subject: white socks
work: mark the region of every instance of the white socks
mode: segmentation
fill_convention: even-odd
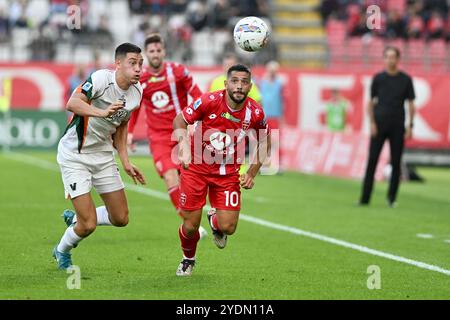
[[[107,210],[105,206],[101,206],[96,208],[97,222],[97,226],[105,226],[112,225],[111,221],[109,219],[109,215]],[[73,221],[74,224],[77,220],[77,217],[76,214]]]
[[[183,253],[183,260],[187,259],[190,260],[194,260],[195,262],[195,256],[191,258],[186,257]]]
[[[101,226],[112,225],[111,221],[109,219],[109,215],[107,210],[105,206],[101,206],[96,208],[97,220],[97,226]]]
[[[66,230],[57,248],[58,252],[68,252],[78,244],[83,238],[78,236],[75,232],[73,226],[69,226]],[[111,226],[112,224],[109,219],[109,215],[107,210],[105,206],[100,207],[96,208],[97,222],[97,226]],[[76,222],[77,220],[76,214],[72,222]]]
[[[73,227],[72,226],[67,228],[57,248],[58,252],[64,252],[64,253],[68,252],[80,242],[83,238],[79,237],[75,232]]]

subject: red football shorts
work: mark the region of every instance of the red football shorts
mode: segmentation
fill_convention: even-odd
[[[211,207],[221,210],[240,211],[241,200],[241,196],[239,178],[239,174],[227,175],[206,175],[190,171],[191,170],[181,169],[180,182],[180,208],[185,211],[193,211],[201,209],[206,205],[206,196],[208,195],[210,201]]]
[[[169,141],[156,141],[150,142],[150,150],[153,157],[154,164],[157,171],[161,178],[168,170],[173,169],[179,170],[180,166],[178,161],[177,150],[177,142],[168,140]],[[172,159],[176,160],[175,163]]]

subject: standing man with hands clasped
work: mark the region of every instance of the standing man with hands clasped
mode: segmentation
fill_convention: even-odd
[[[373,187],[375,170],[385,140],[389,139],[392,171],[387,197],[387,202],[390,207],[394,208],[400,181],[400,173],[401,159],[404,147],[404,139],[412,139],[412,133],[414,121],[415,108],[414,104],[415,94],[412,79],[409,75],[398,69],[398,65],[400,58],[400,51],[394,47],[387,47],[384,51],[384,61],[386,66],[386,70],[375,75],[371,87],[371,99],[368,105],[368,109],[370,120],[370,126],[371,136],[368,161],[359,205],[368,205],[369,203]],[[405,124],[405,112],[404,103],[408,99],[408,120]]]

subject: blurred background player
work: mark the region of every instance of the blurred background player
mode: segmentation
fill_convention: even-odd
[[[187,68],[181,64],[163,61],[166,54],[164,41],[159,34],[150,34],[145,41],[145,53],[149,66],[145,68],[140,80],[143,90],[142,105],[146,113],[147,135],[151,152],[156,170],[165,183],[171,200],[175,208],[179,213],[179,164],[175,163],[177,142],[172,140],[173,120],[188,104],[189,95],[195,100],[203,94],[194,81]],[[132,114],[128,130],[128,145],[133,152],[135,148],[133,142],[133,132],[140,113],[140,107]],[[207,231],[202,230],[203,234]]]
[[[279,70],[280,66],[278,62],[274,60],[270,60],[265,67],[265,73],[261,79],[256,81],[261,91],[261,99],[267,122],[274,135],[274,130],[278,130],[281,137],[281,131],[280,129],[284,120],[284,106],[286,99],[284,87],[285,87],[284,79],[279,74]],[[280,173],[279,165],[282,157],[278,143],[278,139],[272,139],[271,149],[279,151],[273,153],[272,156],[267,158],[266,162],[261,170],[262,173],[266,174],[271,172],[274,170]]]
[[[140,48],[130,43],[124,43],[117,47],[115,53],[116,71],[105,70],[96,71],[81,85],[73,93],[67,104],[67,109],[74,113],[73,117],[58,145],[57,160],[61,170],[66,197],[72,201],[75,211],[67,210],[62,215],[68,227],[60,241],[53,251],[53,256],[57,261],[59,269],[68,269],[72,264],[70,251],[83,239],[87,237],[95,230],[97,225],[110,225],[121,227],[128,225],[128,206],[123,183],[114,156],[114,147],[117,151],[124,170],[135,181],[145,185],[145,179],[139,169],[129,162],[127,148],[127,125],[131,112],[139,106],[142,96],[142,89],[139,83],[143,61]],[[93,185],[105,204],[96,208],[90,193]]]
[[[250,69],[243,65],[234,65],[228,70],[225,82],[225,90],[205,94],[175,118],[174,123],[175,134],[178,138],[180,143],[180,160],[182,164],[180,180],[180,203],[184,220],[179,229],[179,235],[183,252],[183,258],[176,272],[177,276],[191,276],[194,267],[197,243],[200,237],[199,226],[201,221],[202,209],[206,203],[207,194],[213,208],[208,213],[208,218],[214,237],[215,244],[220,248],[225,248],[227,241],[227,237],[235,232],[238,221],[240,209],[240,188],[251,189],[254,185],[254,180],[270,148],[269,129],[267,125],[262,107],[252,99],[247,97],[252,86]],[[255,137],[258,144],[258,149],[262,151],[262,157],[258,156],[250,166],[246,173],[239,175],[240,162],[245,152],[245,137],[253,128],[256,132]],[[201,120],[201,125],[196,126],[192,144],[188,142],[187,126]]]
[[[324,115],[324,119],[323,119],[327,129],[332,132],[342,132],[346,129],[348,121],[349,103],[341,94],[340,91],[341,90],[334,88],[331,93],[331,98],[325,105]]]
[[[403,151],[405,138],[411,140],[414,121],[415,109],[414,101],[415,95],[412,79],[409,75],[398,69],[398,65],[400,58],[400,52],[398,48],[392,47],[387,47],[384,52],[385,71],[379,73],[375,75],[371,85],[371,99],[368,105],[368,110],[370,121],[371,135],[368,160],[363,185],[361,197],[359,202],[360,206],[369,204],[373,186],[375,171],[382,148],[386,139],[389,140],[392,171],[391,174],[387,197],[387,202],[390,207],[394,208],[400,181],[401,159]],[[407,99],[409,110],[408,115],[409,117],[405,127],[405,112],[404,103]]]
[[[266,116],[267,122],[271,129],[279,129],[280,125],[283,120],[283,112],[285,99],[284,92],[284,80],[280,77],[279,72],[280,64],[274,60],[267,62],[264,76],[258,81],[256,81],[261,91],[261,101]]]
[[[212,92],[225,89],[224,83],[227,78],[227,72],[229,68],[238,63],[238,60],[236,54],[232,52],[228,52],[223,56],[222,63],[223,73],[212,80],[209,88],[209,92]],[[259,104],[261,103],[261,94],[257,86],[252,81],[252,87],[248,95]]]

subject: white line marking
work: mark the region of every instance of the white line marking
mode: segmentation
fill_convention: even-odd
[[[240,213],[240,219],[249,222],[269,228],[307,237],[336,245],[372,255],[407,264],[420,268],[441,273],[446,275],[450,275],[450,270],[445,269],[438,266],[418,261],[373,249],[341,240],[296,228],[274,223],[258,218]],[[54,171],[59,171],[56,165],[50,162],[36,158],[30,155],[14,153],[7,153],[2,155],[16,160],[42,168]],[[146,188],[127,183],[125,183],[126,188],[132,191],[164,200],[169,200],[169,196],[164,192],[159,191]],[[210,206],[205,206],[204,210],[209,210]]]
[[[427,234],[419,233],[415,235],[419,238],[427,239],[431,239],[435,237],[431,234]]]

